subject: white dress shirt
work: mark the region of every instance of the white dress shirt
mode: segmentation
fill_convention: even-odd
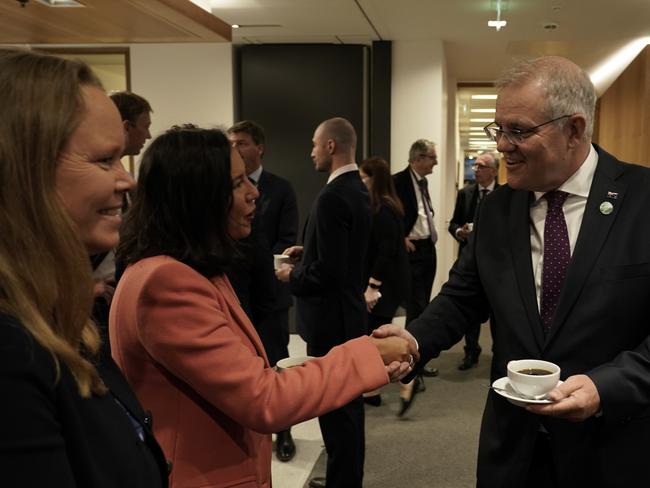
[[[563,205],[563,211],[567,226],[571,255],[573,253],[582,221],[590,189],[597,165],[598,156],[593,146],[590,146],[590,151],[586,159],[576,172],[556,190],[565,192],[569,194]],[[535,192],[535,199],[530,208],[530,230],[531,254],[538,306],[541,304],[541,287],[543,263],[544,235],[544,228],[548,202],[543,198],[544,192]]]
[[[334,179],[341,175],[345,173],[354,171],[358,171],[358,167],[356,163],[350,163],[346,165],[339,168],[331,173],[327,181],[327,184],[331,183]]]
[[[408,236],[409,239],[417,240],[430,238],[431,233],[428,222],[420,187],[418,183],[421,180],[425,178],[418,175],[413,171],[409,169],[410,174],[416,197],[417,202],[418,214],[415,222]]]

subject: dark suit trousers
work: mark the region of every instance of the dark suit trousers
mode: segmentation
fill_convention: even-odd
[[[289,329],[288,323],[289,323],[288,309],[283,309],[269,311],[260,324],[256,325],[256,329],[264,346],[266,352],[271,366],[273,366],[281,359],[288,357]]]
[[[319,417],[319,423],[327,454],[326,484],[327,488],[362,488],[365,451],[365,433],[364,429],[365,417],[363,398],[358,397],[342,407]],[[326,354],[329,350],[307,345],[307,354],[318,357]]]
[[[408,253],[411,275],[411,294],[406,303],[406,324],[417,318],[428,304],[431,298],[431,293],[436,271],[436,252],[435,247],[430,239],[413,240],[416,250]]]

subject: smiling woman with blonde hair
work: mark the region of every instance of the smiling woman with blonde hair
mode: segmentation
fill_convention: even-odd
[[[144,421],[144,414],[122,377],[112,364],[96,365],[100,339],[91,317],[93,296],[89,254],[107,250],[117,244],[120,219],[118,211],[123,193],[133,186],[133,180],[119,162],[124,138],[116,108],[105,95],[98,80],[84,63],[18,50],[0,49],[0,105],[4,110],[0,125],[0,390],[3,394],[0,410],[0,466],[4,485],[26,487],[166,487],[165,462]]]

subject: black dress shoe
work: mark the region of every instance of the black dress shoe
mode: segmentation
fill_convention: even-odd
[[[364,396],[363,399],[364,403],[373,406],[377,407],[381,405],[381,395],[379,394],[374,394],[376,395]]]
[[[313,477],[309,482],[309,488],[325,488],[326,486],[326,478],[322,477]]]
[[[290,430],[285,430],[287,431],[282,431],[276,434],[276,456],[279,461],[286,462],[290,461],[294,457],[296,452],[296,448]]]
[[[470,369],[478,364],[478,355],[476,354],[466,354],[464,358],[458,367],[459,370],[464,371]]]
[[[401,406],[400,410],[397,415],[401,417],[405,415],[412,405],[417,394],[422,391],[421,388],[421,384],[423,384],[423,381],[420,376],[415,376],[413,385],[412,386],[409,398],[400,398],[401,402]]]
[[[437,377],[439,374],[439,370],[436,368],[429,366],[424,366],[421,371],[421,375],[427,377]]]

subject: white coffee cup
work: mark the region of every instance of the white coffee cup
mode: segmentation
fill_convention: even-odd
[[[290,357],[284,358],[276,362],[276,366],[278,370],[288,369],[294,367],[299,366],[309,360],[314,359],[314,356],[298,356],[294,357]]]
[[[510,361],[507,366],[507,371],[509,382],[513,389],[523,397],[533,399],[540,399],[557,386],[560,378],[560,367],[553,363],[547,361],[532,359]]]
[[[274,254],[273,259],[274,257],[274,269],[277,270],[281,267],[282,264],[287,263],[288,265],[290,258],[290,256],[282,254]]]

